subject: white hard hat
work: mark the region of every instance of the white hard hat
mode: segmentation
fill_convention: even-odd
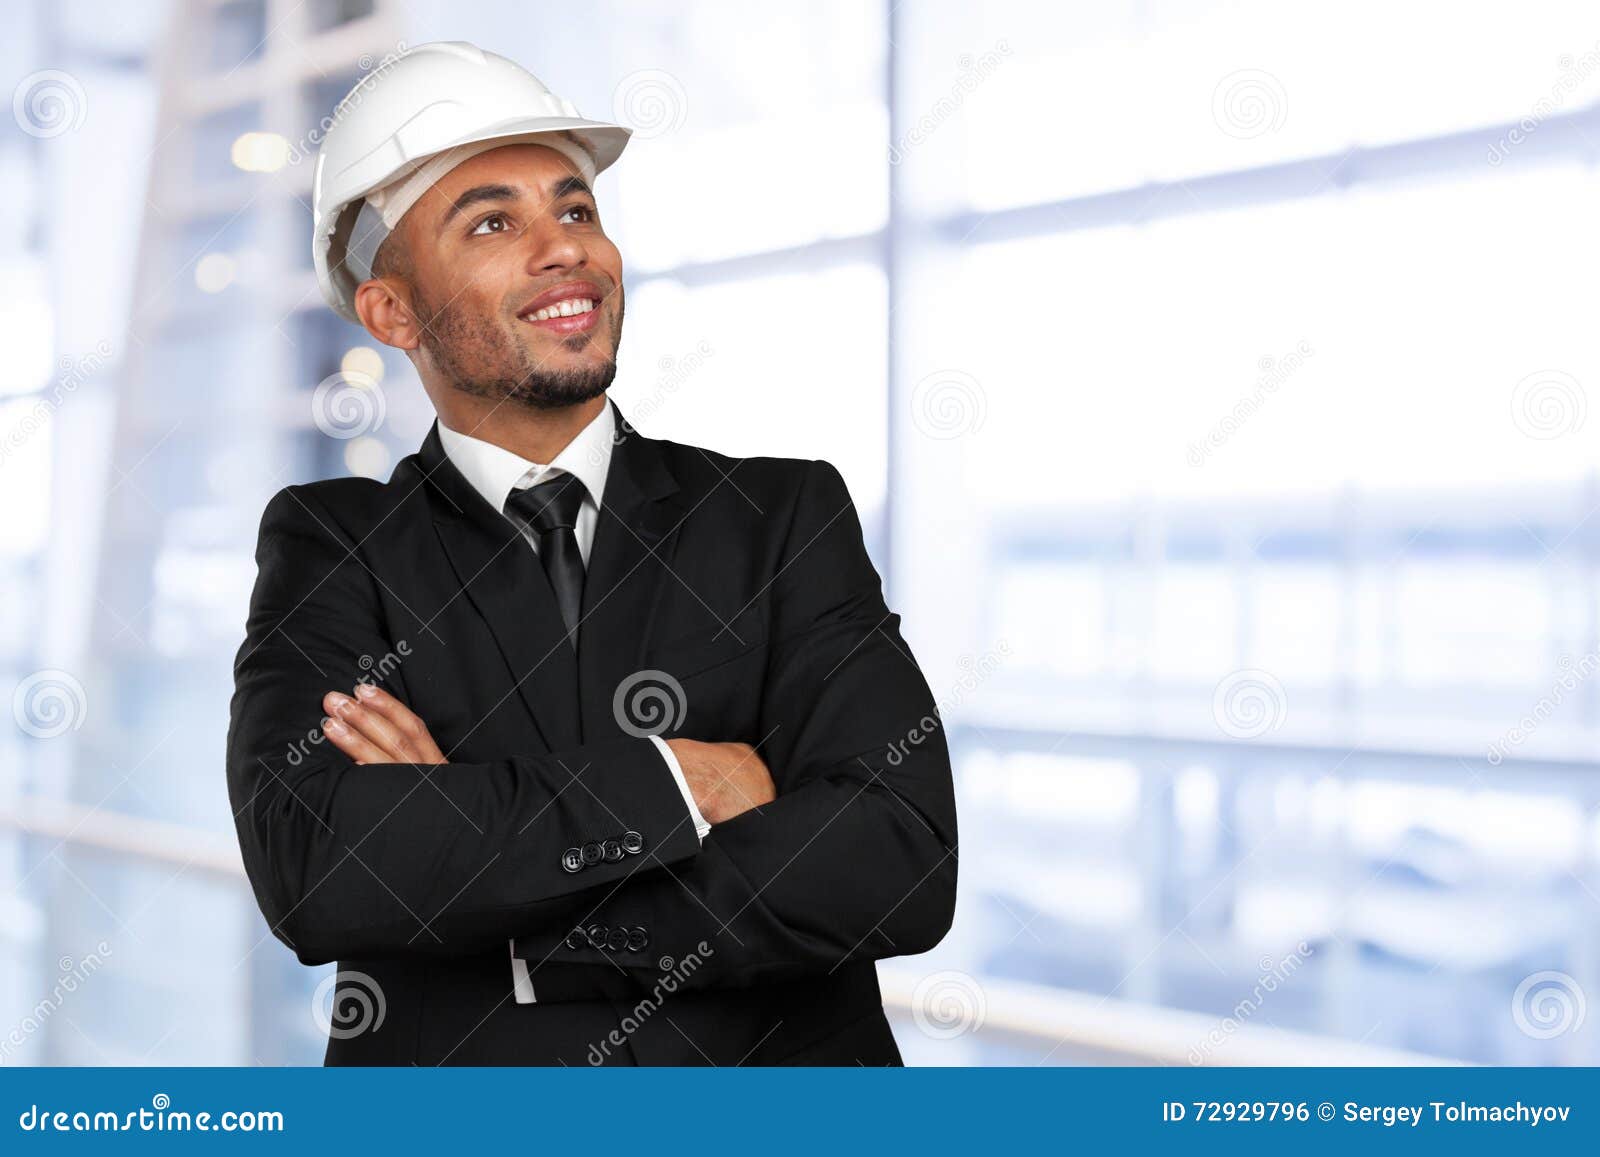
[[[323,296],[339,315],[359,323],[353,304],[354,289],[370,275],[370,261],[376,247],[411,203],[451,168],[481,151],[525,140],[551,147],[571,158],[588,180],[617,160],[632,131],[626,127],[584,119],[572,103],[553,94],[542,82],[512,61],[462,41],[419,45],[383,62],[364,77],[337,106],[315,162],[312,189],[314,267]]]

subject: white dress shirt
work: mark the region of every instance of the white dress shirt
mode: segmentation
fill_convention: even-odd
[[[588,565],[614,444],[615,418],[608,402],[591,422],[547,465],[535,463],[499,446],[452,429],[439,420],[438,427],[442,447],[450,461],[492,508],[501,513],[513,490],[525,489],[562,473],[574,474],[584,486],[585,494],[577,516],[574,532],[583,562]],[[699,838],[703,841],[711,827],[699,810],[674,753],[660,737],[651,736],[683,798]],[[518,1004],[535,1002],[526,963],[516,958],[512,944],[514,984]],[[537,537],[525,527],[522,533],[537,554]]]

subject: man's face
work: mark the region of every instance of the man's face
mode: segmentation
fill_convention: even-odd
[[[615,375],[624,310],[620,253],[601,228],[594,196],[565,156],[538,145],[517,143],[480,154],[453,169],[415,204],[400,224],[410,268],[407,274],[422,331],[418,342],[450,386],[476,396],[548,408],[573,405],[602,395]]]

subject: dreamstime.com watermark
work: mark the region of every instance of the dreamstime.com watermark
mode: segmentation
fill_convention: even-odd
[[[385,995],[379,982],[367,973],[355,970],[341,970],[324,978],[315,989],[310,1004],[312,1019],[319,1029],[332,1039],[348,1039],[380,1029],[386,1017],[387,1005]]]
[[[1585,424],[1587,413],[1587,394],[1581,382],[1571,374],[1558,369],[1546,368],[1526,375],[1516,383],[1511,395],[1511,415],[1513,423],[1522,434],[1536,440],[1555,440],[1579,432]]]
[[[1499,167],[1510,155],[1512,150],[1521,145],[1547,121],[1567,105],[1571,97],[1600,67],[1600,41],[1594,47],[1579,57],[1564,55],[1558,59],[1559,74],[1549,93],[1538,98],[1528,112],[1490,146],[1486,156],[1487,164]]]
[[[1486,761],[1493,766],[1499,766],[1510,752],[1529,740],[1542,724],[1558,710],[1561,704],[1600,669],[1600,654],[1589,653],[1576,660],[1567,655],[1562,655],[1557,664],[1559,672],[1548,694],[1540,698],[1526,714],[1498,738],[1489,744],[1486,754]]]
[[[664,354],[658,361],[659,374],[649,395],[635,402],[631,421],[646,420],[672,395],[676,393],[714,354],[715,350],[709,341],[702,339],[690,352],[678,358]]]
[[[1213,121],[1224,134],[1239,140],[1250,140],[1278,131],[1286,123],[1288,115],[1288,96],[1283,84],[1274,74],[1260,69],[1243,69],[1231,73],[1220,80],[1213,91],[1212,102]]]
[[[944,970],[922,977],[913,991],[911,1003],[914,1021],[923,1034],[935,1040],[948,1040],[980,1031],[987,1017],[987,996],[982,984],[971,974],[957,970]]]
[[[1009,640],[1001,639],[995,648],[976,658],[969,655],[962,655],[958,661],[963,670],[951,691],[936,702],[934,711],[918,720],[907,732],[903,738],[888,744],[886,760],[890,766],[899,766],[913,748],[919,747],[940,729],[945,712],[961,705],[969,694],[989,678],[1000,665],[1003,658],[1011,656]]]
[[[1292,952],[1280,959],[1265,956],[1259,963],[1260,973],[1250,994],[1239,1001],[1230,1014],[1217,1023],[1204,1038],[1189,1051],[1188,1058],[1191,1065],[1199,1066],[1207,1062],[1215,1050],[1223,1045],[1235,1034],[1262,1008],[1267,997],[1274,993],[1292,977],[1314,953],[1314,949],[1305,941],[1301,941]]]
[[[613,115],[615,120],[631,129],[634,137],[640,140],[656,139],[671,134],[682,127],[688,116],[688,97],[682,82],[672,73],[657,68],[632,72],[617,83],[613,93]]]
[[[0,1043],[0,1064],[8,1059],[61,1008],[68,996],[77,991],[80,986],[103,965],[113,951],[105,941],[99,941],[93,951],[76,961],[69,957],[62,957],[58,962],[59,974],[51,993],[39,1001],[8,1033]]]
[[[674,731],[684,719],[687,711],[687,697],[681,682],[668,672],[652,668],[635,672],[624,678],[615,690],[613,701],[614,718],[620,728],[635,739],[663,735]]]
[[[88,100],[84,86],[74,75],[60,70],[50,69],[32,73],[22,79],[13,89],[13,118],[18,127],[27,135],[40,139],[51,139],[77,130],[86,121]]]
[[[314,390],[311,399],[312,418],[317,429],[330,438],[348,440],[376,432],[382,425],[386,415],[386,396],[380,384],[371,375],[357,371],[342,370],[323,379]]]
[[[613,1050],[624,1046],[630,1036],[661,1008],[667,997],[676,993],[681,985],[713,955],[714,951],[707,941],[700,940],[693,951],[677,961],[665,956],[657,962],[662,974],[655,982],[649,994],[639,1001],[599,1043],[590,1045],[587,1055],[588,1064],[599,1067],[609,1058]]]
[[[1310,343],[1302,339],[1293,350],[1279,358],[1264,356],[1258,362],[1259,376],[1252,391],[1238,400],[1231,409],[1207,433],[1204,438],[1190,445],[1187,458],[1190,467],[1202,466],[1211,453],[1227,443],[1266,403],[1314,352]]]
[[[81,681],[70,672],[52,668],[33,672],[13,690],[12,705],[14,721],[20,730],[37,739],[53,739],[81,728],[86,718],[88,703],[87,693]]]
[[[957,114],[970,94],[974,92],[998,70],[1012,51],[1008,42],[1002,38],[996,42],[993,48],[977,55],[963,54],[957,59],[958,74],[954,83],[890,145],[889,160],[892,165],[898,165],[915,148],[926,142],[941,126]]]
[[[306,135],[290,146],[287,158],[288,165],[297,165],[315,155],[329,132],[369,95],[377,82],[397,63],[409,53],[410,49],[405,41],[397,41],[394,50],[375,61],[370,54],[362,54],[357,60],[357,66],[364,74],[352,89],[336,106],[331,114],[323,117]]]
[[[1579,1031],[1586,1018],[1587,1002],[1582,988],[1570,974],[1554,970],[1546,970],[1530,974],[1519,983],[1511,999],[1512,1018],[1518,1029],[1532,1039],[1547,1040]]]
[[[638,432],[636,422],[649,420],[716,352],[710,342],[702,339],[689,353],[677,358],[664,354],[658,361],[659,374],[649,394],[633,402],[632,416],[621,420],[613,432],[609,447],[603,444],[591,449],[588,454],[590,465],[597,465],[616,447]]]
[[[951,440],[979,432],[987,418],[987,393],[976,377],[962,370],[947,368],[925,375],[913,387],[911,395],[911,417],[914,427],[923,435],[938,440]]]
[[[394,649],[375,659],[366,653],[358,658],[359,672],[354,682],[376,685],[382,683],[412,652],[407,640],[402,639],[396,643]],[[320,726],[308,730],[304,738],[291,743],[285,753],[289,766],[298,767],[310,753],[311,749],[320,745],[327,739]]]
[[[171,1097],[163,1092],[152,1097],[150,1106],[121,1113],[108,1110],[56,1110],[32,1104],[18,1116],[18,1125],[22,1131],[31,1133],[70,1132],[285,1132],[284,1114],[280,1111],[245,1110],[201,1111],[171,1110]]]
[[[1229,673],[1215,686],[1213,698],[1213,718],[1220,731],[1233,739],[1254,740],[1280,729],[1287,717],[1289,704],[1286,689],[1272,672],[1256,668],[1246,668]]]
[[[60,364],[60,373],[49,390],[41,394],[28,409],[0,437],[0,464],[25,444],[42,428],[73,393],[102,370],[112,357],[112,345],[103,338],[87,353],[77,358],[63,358]]]

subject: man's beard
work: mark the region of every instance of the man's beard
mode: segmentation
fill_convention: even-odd
[[[559,409],[585,402],[604,394],[614,379],[617,369],[614,355],[602,363],[575,369],[550,369],[531,357],[498,326],[471,315],[453,301],[434,311],[419,295],[417,304],[424,321],[421,343],[455,388],[467,394],[496,401],[509,401],[537,409]],[[610,337],[613,350],[617,348],[624,306],[620,286],[617,293],[617,310]],[[564,341],[596,341],[596,330],[580,338],[558,339]]]

